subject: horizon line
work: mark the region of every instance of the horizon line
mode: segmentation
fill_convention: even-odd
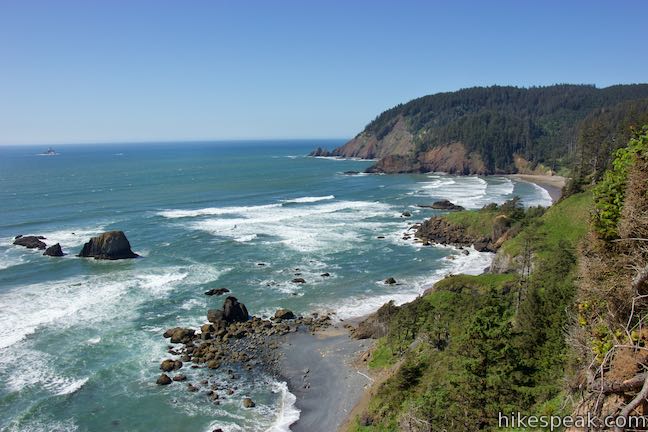
[[[283,141],[319,141],[348,140],[353,139],[348,137],[321,137],[317,138],[313,137],[297,138],[294,137],[290,138],[229,138],[207,139],[167,139],[127,140],[103,141],[82,141],[29,143],[6,143],[0,142],[0,147],[44,146],[59,146],[82,145],[99,145],[122,144],[161,144],[184,143],[203,143],[248,142],[255,142],[266,141],[270,142]]]

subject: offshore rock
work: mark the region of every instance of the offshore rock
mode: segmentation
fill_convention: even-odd
[[[131,249],[130,244],[125,235],[122,231],[113,231],[104,233],[96,237],[91,238],[89,242],[85,243],[81,251],[78,256],[83,257],[92,257],[96,259],[107,260],[129,259],[139,257]]]
[[[56,244],[51,246],[47,248],[43,254],[43,255],[48,256],[56,257],[60,257],[64,256],[64,254],[61,247],[59,243]]]
[[[46,244],[40,240],[46,239],[42,236],[24,236],[20,235],[15,238],[13,244],[25,247],[29,249],[38,249],[42,250],[46,249]]]

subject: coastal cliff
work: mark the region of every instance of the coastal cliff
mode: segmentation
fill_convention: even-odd
[[[616,112],[648,113],[648,85],[620,85],[600,89],[590,85],[556,85],[544,87],[523,88],[494,86],[486,88],[478,87],[426,96],[396,106],[382,113],[366,126],[364,130],[344,145],[332,150],[318,149],[310,155],[380,160],[366,171],[376,173],[446,172],[453,174],[549,174],[564,166],[567,157],[574,151],[573,144],[581,139],[583,128],[589,128],[602,112],[613,112],[608,117],[617,118]],[[599,160],[609,161],[607,154],[628,140],[610,140]]]
[[[497,430],[501,413],[518,412],[528,415],[583,416],[601,421],[605,416],[625,425],[630,416],[645,416],[648,381],[645,347],[648,338],[642,327],[647,316],[648,254],[644,242],[648,234],[648,126],[615,155],[615,161],[594,187],[577,187],[542,214],[518,212],[517,229],[509,228],[489,272],[477,276],[449,275],[415,300],[397,307],[389,304],[359,325],[358,336],[379,338],[368,362],[375,375],[382,371],[388,377],[372,388],[369,399],[355,410],[346,431],[370,431],[397,430],[412,432],[435,430],[464,431]],[[458,241],[487,220],[485,210],[452,213],[425,223],[430,237],[449,238],[447,227],[459,222],[441,219],[460,214],[465,232]]]

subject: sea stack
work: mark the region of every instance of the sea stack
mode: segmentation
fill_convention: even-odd
[[[78,257],[92,257],[96,259],[108,260],[129,259],[139,257],[131,249],[130,244],[123,231],[110,231],[102,234],[96,237],[91,238],[89,242],[85,243]]]
[[[64,254],[61,247],[59,243],[55,243],[57,244],[51,246],[47,248],[43,254],[43,255],[48,256],[56,257],[60,257],[64,256]]]

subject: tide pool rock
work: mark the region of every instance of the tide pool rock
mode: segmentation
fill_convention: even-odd
[[[275,312],[274,319],[279,321],[284,320],[292,320],[296,318],[293,312],[287,309],[279,309]]]
[[[139,256],[131,250],[131,246],[123,231],[110,231],[102,234],[96,237],[91,238],[89,242],[85,243],[78,257],[92,257],[96,259],[107,260],[113,260],[137,258]]]

